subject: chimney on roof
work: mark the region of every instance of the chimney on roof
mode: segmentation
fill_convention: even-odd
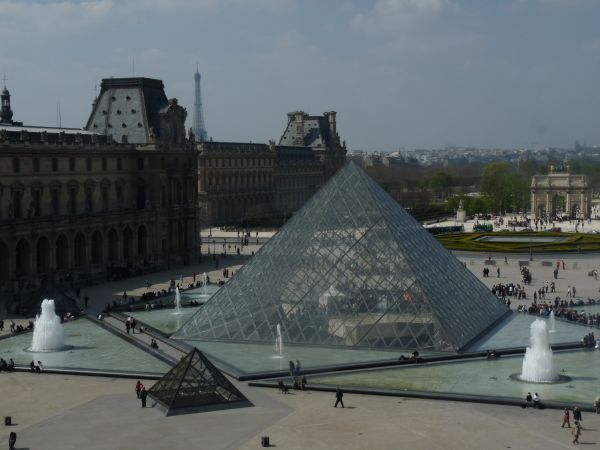
[[[324,115],[328,120],[332,137],[334,137],[337,135],[336,124],[336,111],[328,111],[330,112],[325,112]]]
[[[295,113],[291,113],[294,117],[294,128],[293,145],[304,146],[304,119],[305,113],[302,111],[296,111]]]

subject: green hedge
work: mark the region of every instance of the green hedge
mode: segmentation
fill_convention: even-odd
[[[528,253],[530,249],[534,252],[566,252],[589,251],[600,251],[600,235],[579,233],[544,232],[530,233],[526,232],[514,233],[507,232],[493,233],[475,233],[458,233],[439,235],[435,237],[444,247],[450,250],[490,252],[499,252]],[[492,242],[478,241],[477,239],[485,236],[492,236],[497,237],[501,236],[538,237],[563,237],[567,239],[560,242],[517,242]]]

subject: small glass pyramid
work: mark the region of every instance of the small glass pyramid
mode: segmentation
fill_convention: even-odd
[[[248,402],[241,392],[198,350],[194,349],[182,359],[182,360],[149,389],[148,395],[158,401],[165,410],[168,415],[232,406],[233,403]]]
[[[507,313],[507,308],[458,260],[444,248],[367,174],[353,163],[348,163],[323,187],[308,202],[262,249],[175,334],[175,338],[275,343],[278,323],[286,344],[381,348],[407,350],[459,351]]]

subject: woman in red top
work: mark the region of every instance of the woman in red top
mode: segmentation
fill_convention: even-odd
[[[139,399],[140,397],[140,393],[143,386],[139,379],[135,386],[135,390],[137,398]]]

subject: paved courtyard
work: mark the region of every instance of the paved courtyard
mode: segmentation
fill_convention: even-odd
[[[0,437],[6,442],[9,431],[18,432],[17,448],[23,450],[132,450],[242,449],[247,450],[260,448],[260,436],[269,436],[273,447],[288,449],[461,449],[523,449],[540,450],[572,448],[570,430],[560,428],[562,412],[554,410],[538,410],[501,406],[374,396],[348,395],[344,397],[346,408],[333,408],[333,393],[299,392],[283,395],[272,389],[250,388],[244,384],[236,383],[252,402],[254,407],[169,417],[163,417],[156,408],[142,409],[134,394],[132,380],[74,377],[46,374],[13,373],[1,375],[2,411],[12,416],[17,425],[10,427],[3,426]],[[600,416],[584,413],[583,429],[581,444],[592,449],[600,443]]]

